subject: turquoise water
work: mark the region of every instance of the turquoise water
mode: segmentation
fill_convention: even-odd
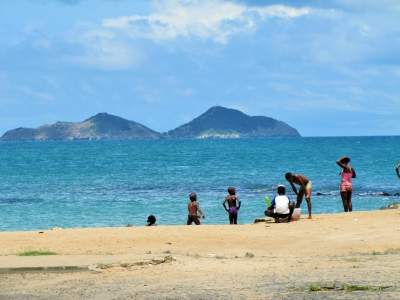
[[[102,141],[0,142],[0,231],[10,231],[48,229],[54,226],[66,228],[93,227],[109,227],[126,226],[129,222],[135,226],[146,225],[147,215],[154,214],[159,225],[186,224],[188,196],[191,192],[197,193],[200,206],[206,216],[202,224],[228,224],[228,216],[221,204],[229,186],[234,186],[242,202],[238,223],[252,223],[256,217],[262,217],[266,207],[264,196],[274,197],[277,184],[285,184],[290,198],[295,201],[294,194],[284,177],[285,172],[302,173],[313,181],[312,201],[314,214],[323,213],[338,213],[343,211],[339,190],[340,178],[338,174],[341,170],[334,161],[345,154],[351,157],[351,164],[357,172],[357,177],[354,181],[353,205],[354,211],[375,210],[392,202],[400,201],[400,197],[379,195],[382,190],[392,195],[400,191],[400,182],[395,173],[395,168],[400,158],[396,151],[400,141],[400,137],[267,138],[243,139]],[[307,212],[305,199],[302,204],[302,214]]]

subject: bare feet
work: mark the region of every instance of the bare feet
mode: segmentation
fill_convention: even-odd
[[[307,219],[312,219],[312,216],[310,215],[308,215]]]

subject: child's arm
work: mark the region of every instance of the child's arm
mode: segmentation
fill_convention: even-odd
[[[399,179],[400,177],[399,171],[400,165],[400,163],[398,163],[398,165],[396,167],[396,172]]]
[[[222,203],[223,206],[226,211],[228,212],[230,211],[226,208],[226,204],[225,204],[227,200],[227,196]]]
[[[205,216],[201,210],[198,203],[197,202],[196,208],[197,206],[197,209],[199,212],[202,218],[205,218]]]
[[[238,200],[238,205],[237,210],[239,210],[241,206],[241,202],[239,198],[240,197],[236,197],[237,202]]]

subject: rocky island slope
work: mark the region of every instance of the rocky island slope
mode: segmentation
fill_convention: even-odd
[[[300,137],[298,131],[285,123],[268,117],[258,116],[249,116],[237,110],[216,106],[210,109],[192,121],[166,133],[160,133],[150,129],[145,126],[138,123],[105,113],[100,113],[84,121],[76,123],[70,122],[57,122],[53,124],[41,126],[37,128],[19,128],[8,131],[0,138],[0,141],[68,140],[114,140],[188,138],[235,138],[258,137]]]

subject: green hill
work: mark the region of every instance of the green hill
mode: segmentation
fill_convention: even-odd
[[[235,109],[230,109],[219,106],[216,106],[211,108],[203,114],[196,118],[192,121],[166,133],[166,138],[230,138],[253,137],[300,137],[298,131],[285,123],[268,117],[260,116],[249,116]]]

